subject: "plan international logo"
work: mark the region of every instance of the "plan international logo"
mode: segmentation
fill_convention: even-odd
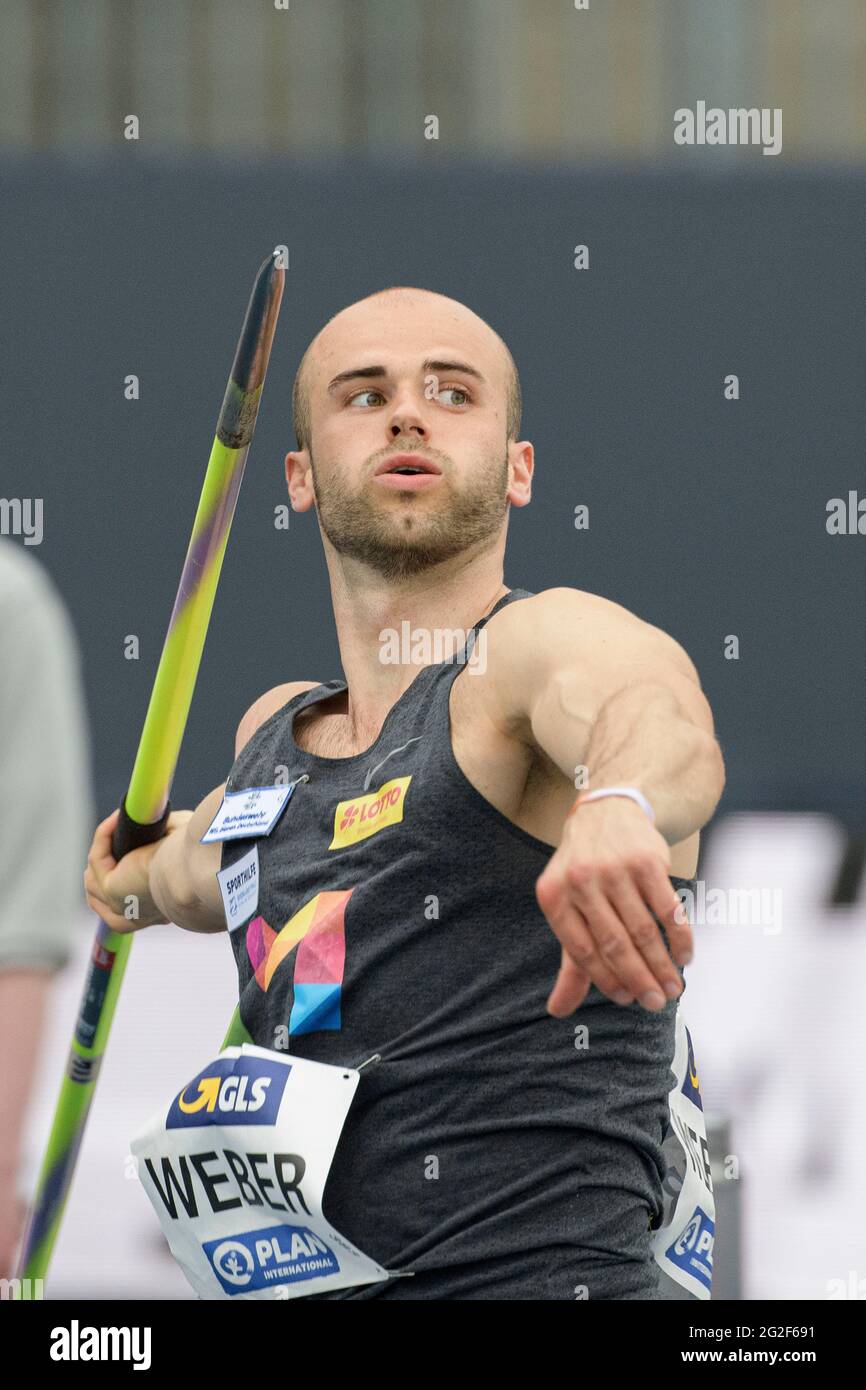
[[[681,108],[674,112],[674,142],[679,145],[763,145],[763,155],[778,155],[782,148],[782,108],[733,108],[726,110],[719,108],[707,108],[706,101],[697,101],[695,112],[688,108]]]

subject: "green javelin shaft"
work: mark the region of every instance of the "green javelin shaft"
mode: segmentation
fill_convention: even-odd
[[[275,253],[262,264],[254,284],[221,411],[189,545],[130,780],[112,840],[112,854],[117,861],[134,848],[163,836],[169,816],[169,795],[183,737],[227,541],[257,415],[286,276]],[[31,1281],[45,1277],[67,1198],[132,941],[131,935],[116,933],[99,921],[65,1076],[61,1086],[20,1263],[20,1278]],[[24,1284],[25,1297],[31,1296],[32,1284]]]

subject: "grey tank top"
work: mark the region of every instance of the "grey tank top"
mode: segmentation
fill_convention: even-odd
[[[388,1269],[414,1269],[414,1277],[309,1296],[314,1299],[474,1298],[489,1299],[659,1298],[659,1272],[650,1253],[651,1229],[662,1221],[676,1000],[658,1013],[616,1005],[594,988],[573,1016],[554,1020],[544,1007],[560,966],[560,947],[535,900],[535,884],[554,847],[511,823],[472,786],[456,762],[450,740],[449,694],[454,678],[475,679],[467,664],[477,632],[503,606],[531,595],[512,588],[472,631],[458,656],[423,668],[390,711],[373,746],[356,756],[325,758],[300,749],[293,739],[294,716],[347,687],[339,678],[298,694],[262,724],[234,762],[227,785],[230,791],[300,779],[270,834],[258,837],[259,899],[255,917],[229,934],[238,969],[241,1034],[260,1046],[335,1065],[364,1066],[324,1192],[324,1214],[340,1232]],[[223,869],[250,851],[252,840],[223,842]],[[673,877],[675,889],[696,883]]]

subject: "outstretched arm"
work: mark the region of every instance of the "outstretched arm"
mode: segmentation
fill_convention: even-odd
[[[724,765],[707,702],[690,658],[672,638],[614,604],[571,590],[555,588],[513,607],[510,616],[513,629],[499,641],[489,689],[501,724],[542,750],[570,780],[584,767],[586,791],[625,785],[638,789],[654,808],[655,824],[630,798],[610,797],[576,805],[566,819],[560,844],[537,882],[537,900],[563,948],[560,973],[547,1007],[561,1017],[579,1006],[593,983],[616,1002],[660,1008],[683,988],[674,961],[685,965],[692,952],[692,934],[669,879],[670,847],[700,829],[712,816],[724,786]],[[668,952],[653,913],[665,928],[674,960]]]

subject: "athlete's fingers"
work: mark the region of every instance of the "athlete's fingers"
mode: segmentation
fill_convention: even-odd
[[[592,983],[588,972],[576,964],[563,946],[561,953],[561,964],[554,987],[547,1001],[547,1011],[556,1017],[565,1017],[574,1012],[584,1001]]]
[[[121,808],[116,808],[112,813],[101,821],[96,827],[88,854],[87,861],[100,880],[117,863],[111,851],[111,839]]]
[[[573,900],[586,922],[601,960],[618,978],[622,985],[648,1009],[661,1009],[667,1001],[643,959],[632,943],[627,929],[602,893],[594,875],[581,874],[573,879],[570,890]]]
[[[633,997],[595,953],[587,967],[578,966],[569,955],[567,950],[563,947],[561,966],[552,992],[547,1001],[548,1012],[557,1017],[566,1017],[583,1003],[591,987],[595,986],[600,992],[621,1006],[634,1003]]]
[[[582,956],[579,966],[589,977],[592,984],[602,993],[620,1005],[630,1004],[634,1002],[634,993],[626,987],[618,974],[603,960],[596,947],[585,921],[573,906],[569,905],[567,912],[575,919],[579,919],[585,933],[592,944],[590,952]],[[570,952],[570,947],[566,943],[565,951]]]
[[[631,1004],[634,1000],[634,994],[626,988],[616,974],[600,957],[584,919],[576,907],[569,900],[561,883],[541,875],[536,888],[536,896],[552,929],[563,949],[563,962],[552,993],[548,1000],[548,1010],[560,1017],[566,1016],[582,1003],[587,991],[574,1003],[569,1002],[578,994],[578,974],[583,976],[602,993],[620,1005]],[[559,982],[562,978],[566,957],[572,966],[565,974],[564,995],[558,996]]]
[[[682,982],[668,952],[659,927],[626,871],[622,870],[608,880],[606,887],[609,901],[626,928],[632,941],[666,997],[675,999],[682,991]]]
[[[663,866],[657,862],[645,867],[636,867],[633,872],[644,899],[658,918],[666,933],[673,959],[681,966],[688,964],[692,957],[694,948],[693,935],[682,900],[673,888]]]
[[[106,898],[91,868],[89,866],[84,875],[84,883],[85,895],[88,901],[95,910],[100,911],[103,907],[110,911],[114,910]]]
[[[567,945],[571,956],[579,966],[592,959],[595,952],[594,944],[580,913],[569,900],[564,884],[546,870],[536,881],[535,894],[540,907],[552,929],[563,947]]]
[[[120,934],[127,934],[140,929],[149,924],[135,919],[129,919],[115,912],[110,903],[106,902],[98,893],[91,889],[86,892],[86,897],[88,904],[92,909],[110,929]]]
[[[101,880],[89,863],[83,875],[85,893],[88,903],[109,927],[121,933],[135,931],[147,926],[165,923],[166,918],[145,889],[146,881],[140,886],[131,880],[125,883],[115,892],[111,885],[111,879],[118,874],[124,874],[127,856],[121,864]],[[136,903],[136,916],[130,920],[125,910],[134,899]],[[154,845],[139,848],[146,852],[156,849]]]

